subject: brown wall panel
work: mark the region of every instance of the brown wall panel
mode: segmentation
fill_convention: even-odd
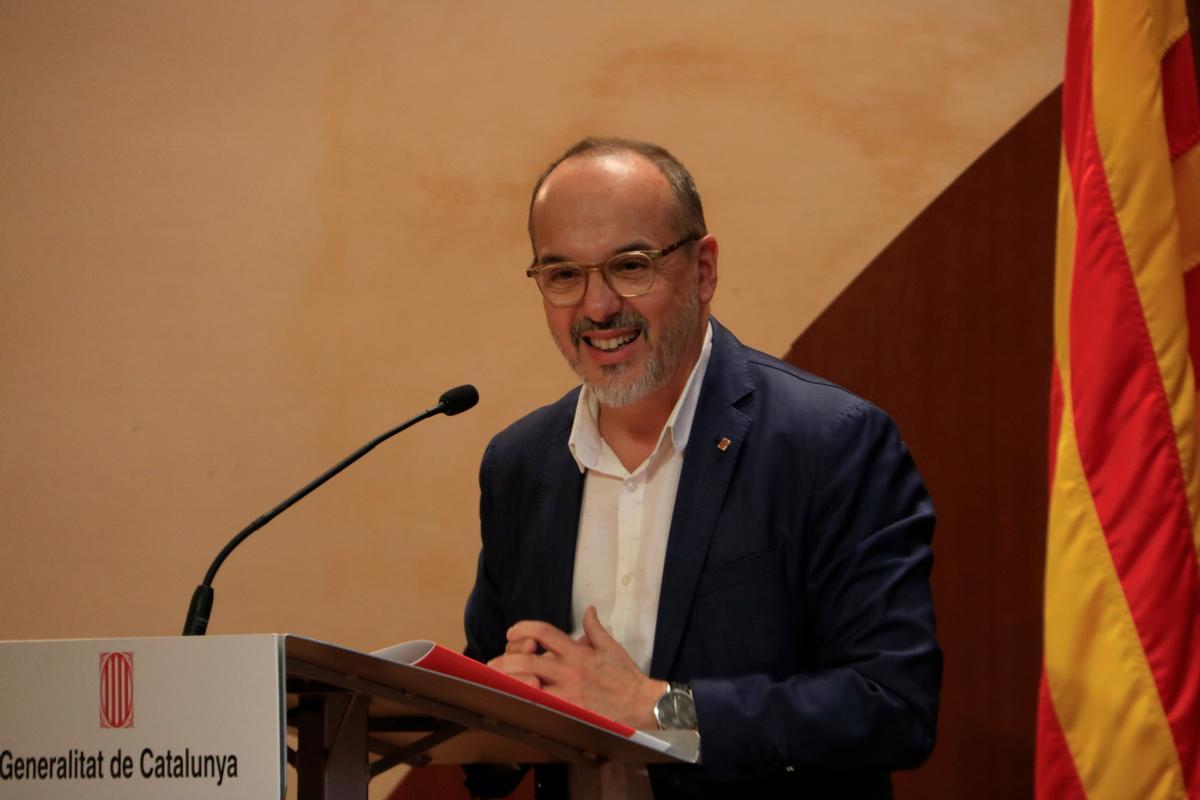
[[[1047,97],[925,210],[795,342],[787,359],[874,400],[896,418],[927,480],[939,514],[933,584],[946,665],[938,746],[932,759],[921,770],[896,777],[900,797],[1009,798],[1031,796],[1034,717],[1040,660],[1041,589],[1046,508],[1046,413],[1051,344],[1052,298],[1060,93]]]

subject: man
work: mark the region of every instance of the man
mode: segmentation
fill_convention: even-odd
[[[741,344],[708,313],[717,283],[718,242],[706,229],[699,197],[688,171],[660,146],[624,140],[588,138],[553,163],[535,187],[528,223],[535,260],[528,273],[538,285],[551,335],[584,386],[515,423],[489,443],[481,468],[482,547],[477,580],[466,610],[467,653],[562,697],[637,728],[696,727],[700,735],[701,767],[650,767],[655,796],[890,797],[890,770],[914,766],[928,756],[934,740],[941,667],[928,584],[934,511],[909,455],[887,415],[848,392]],[[644,792],[638,775],[542,769],[539,794]]]

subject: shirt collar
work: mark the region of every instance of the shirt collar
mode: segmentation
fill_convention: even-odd
[[[655,451],[662,446],[663,439],[669,432],[675,452],[683,453],[688,441],[712,347],[712,321],[706,324],[706,333],[701,352],[684,388],[665,424]],[[579,394],[568,446],[581,472],[596,468],[600,460],[604,444],[598,426],[599,402],[586,383]]]

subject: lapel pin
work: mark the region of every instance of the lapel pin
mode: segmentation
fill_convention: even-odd
[[[717,443],[717,448],[722,452],[726,451],[731,443],[731,439],[724,437]]]

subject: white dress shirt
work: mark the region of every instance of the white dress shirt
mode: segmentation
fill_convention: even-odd
[[[577,638],[583,634],[582,619],[587,606],[595,605],[600,621],[629,653],[642,672],[649,673],[667,542],[684,455],[711,350],[712,330],[709,324],[699,358],[649,457],[631,472],[626,469],[602,437],[598,427],[599,403],[586,385],[580,393],[568,446],[585,478],[575,557],[572,592],[572,637]],[[645,771],[635,775],[615,764],[600,769],[599,781],[594,780],[595,770],[571,769],[571,797],[650,797]]]

